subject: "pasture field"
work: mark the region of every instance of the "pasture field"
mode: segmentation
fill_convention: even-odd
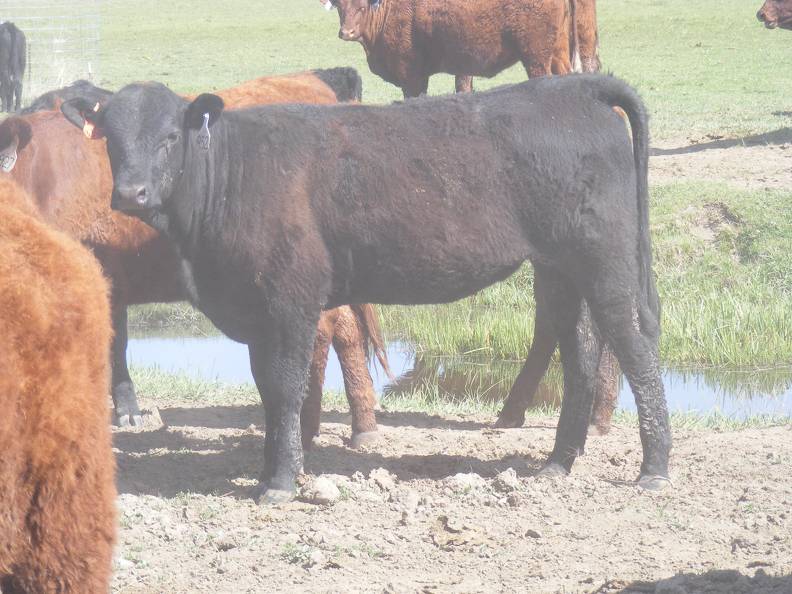
[[[114,445],[118,466],[120,528],[113,593],[367,592],[408,593],[482,592],[691,593],[779,593],[792,591],[792,426],[789,419],[756,417],[740,422],[717,415],[672,417],[675,443],[671,461],[673,488],[661,493],[642,492],[629,483],[637,475],[641,454],[635,416],[618,412],[611,434],[591,437],[569,479],[543,479],[535,475],[551,449],[557,418],[551,410],[530,411],[524,429],[495,430],[490,427],[498,406],[479,397],[452,403],[428,391],[402,395],[378,413],[383,439],[361,451],[349,450],[349,424],[342,395],[328,393],[322,433],[305,459],[305,499],[274,509],[258,508],[250,498],[263,460],[262,412],[253,386],[224,385],[134,368],[143,406],[159,412],[150,428],[116,431]],[[762,1],[730,0],[599,0],[601,52],[604,67],[637,87],[652,113],[652,220],[656,272],[663,302],[662,355],[665,363],[734,366],[789,366],[792,356],[792,127],[792,32],[766,31],[753,16]],[[384,103],[401,98],[401,92],[369,73],[361,46],[337,40],[338,18],[314,1],[109,0],[103,4],[103,37],[99,84],[115,89],[134,80],[158,80],[183,93],[221,89],[254,77],[320,67],[355,66],[363,77],[365,102]],[[444,354],[478,350],[496,357],[524,356],[532,331],[531,271],[527,266],[508,281],[454,305],[381,309],[388,338],[405,338],[419,348]],[[137,307],[132,322],[212,332],[209,324],[186,305]],[[307,502],[310,485],[320,474],[338,486],[339,498],[327,506]],[[518,66],[489,81],[476,78],[477,90],[525,79]],[[452,77],[435,76],[429,89],[432,94],[452,91]]]

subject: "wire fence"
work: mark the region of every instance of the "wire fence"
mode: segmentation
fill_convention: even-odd
[[[44,92],[66,85],[77,79],[98,80],[101,33],[101,10],[104,0],[73,0],[69,2],[54,0],[0,0],[0,21],[12,21],[25,34],[27,41],[27,67],[24,76],[23,105]]]

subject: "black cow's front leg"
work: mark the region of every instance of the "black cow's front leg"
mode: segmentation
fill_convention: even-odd
[[[307,379],[319,313],[309,321],[302,319],[291,324],[282,322],[260,342],[249,345],[251,369],[265,409],[266,421],[265,452],[265,462],[258,499],[259,504],[275,504],[288,502],[295,497],[295,478],[302,469],[303,459],[300,422],[300,411],[307,392]]]
[[[127,326],[127,307],[123,305],[115,305],[115,299],[112,308],[112,321],[114,333],[111,346],[112,368],[112,395],[115,411],[114,415],[116,424],[121,427],[136,426],[143,426],[142,415],[137,402],[134,385],[129,374],[126,355],[128,341]]]
[[[558,337],[564,380],[564,393],[554,449],[540,474],[568,474],[577,456],[583,453],[587,436],[593,403],[597,388],[597,373],[601,349],[601,342],[586,305],[575,288],[568,282],[556,278],[544,286],[550,286],[551,317]]]

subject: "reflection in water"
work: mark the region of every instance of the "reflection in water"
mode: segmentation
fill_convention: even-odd
[[[719,411],[728,416],[743,418],[758,414],[792,415],[792,367],[766,371],[709,369],[665,370],[663,376],[670,411]],[[398,379],[391,385],[386,385],[387,378],[381,370],[372,370],[376,392],[387,398],[388,394],[410,391],[423,386],[437,387],[440,396],[452,400],[474,395],[495,401],[504,400],[522,362],[489,360],[468,356],[438,357],[413,354],[406,344],[390,343],[388,352],[391,368]],[[166,372],[183,373],[205,379],[215,379],[231,383],[252,383],[246,346],[233,342],[222,336],[196,338],[142,338],[129,340],[129,360],[134,365],[155,366]],[[563,382],[560,367],[553,364],[535,399],[534,406],[558,406]],[[325,385],[328,390],[343,391],[343,380],[336,356],[331,352]],[[618,407],[633,412],[635,407],[632,395],[626,382],[622,382]]]

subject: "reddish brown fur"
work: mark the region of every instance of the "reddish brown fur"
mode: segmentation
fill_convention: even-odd
[[[777,28],[792,30],[792,0],[766,0],[761,8],[757,13],[757,18],[764,23],[766,27],[772,29]]]
[[[45,111],[7,119],[0,127],[0,148],[8,145],[13,134],[25,134],[26,127],[33,133],[26,147],[20,141],[19,158],[10,176],[29,192],[36,207],[44,220],[92,248],[112,284],[113,300],[116,307],[155,302],[170,302],[187,298],[180,283],[180,263],[170,244],[149,226],[137,219],[110,209],[112,178],[104,141],[85,142],[80,132],[58,112]],[[342,371],[362,379],[347,385],[349,398],[353,405],[353,426],[377,428],[370,404],[373,388],[365,363],[368,341],[381,345],[378,329],[369,327],[372,318],[355,314],[345,306],[342,312],[326,312],[334,332],[358,336],[361,341],[338,352]],[[264,77],[218,93],[232,107],[281,102],[335,103],[335,92],[312,71],[284,76]],[[324,375],[311,379],[311,402],[320,402]],[[327,353],[318,340],[315,356],[326,358]],[[314,364],[315,373],[324,370],[326,362]],[[312,437],[315,433],[313,420],[307,430]]]
[[[601,66],[599,55],[598,33],[596,11],[596,0],[572,0],[575,5],[575,23],[578,50],[580,58],[582,72],[589,73],[599,71]]]
[[[95,259],[77,243],[40,222],[31,200],[9,179],[0,179],[0,409],[0,582],[4,594],[15,592],[94,594],[108,591],[115,531],[115,503],[114,468],[108,419],[107,397],[110,330],[107,287]]]
[[[444,72],[462,77],[471,75],[491,77],[519,61],[523,64],[530,77],[568,73],[571,69],[569,58],[569,5],[567,0],[486,0],[478,2],[448,2],[444,0],[382,0],[376,8],[369,6],[369,0],[333,0],[333,4],[338,7],[341,24],[339,35],[342,39],[362,42],[372,72],[402,89],[407,98],[426,93],[429,77],[433,74]],[[467,87],[467,83],[458,80],[457,87]]]

